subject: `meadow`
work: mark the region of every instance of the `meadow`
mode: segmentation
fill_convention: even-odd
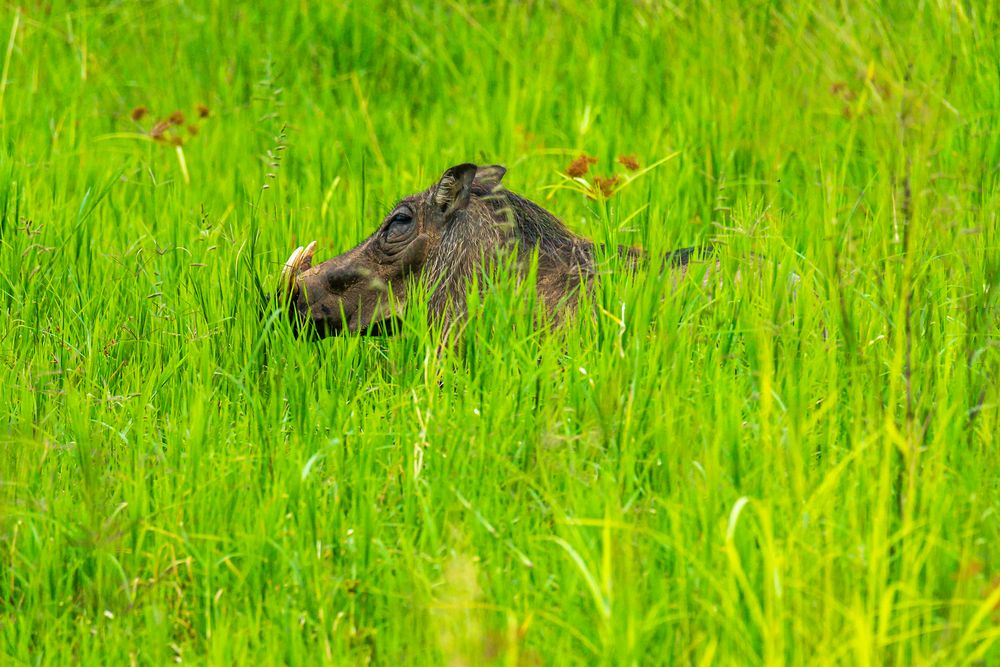
[[[0,663],[15,665],[309,664],[472,665],[1000,665],[1000,4],[990,1],[515,1],[210,3],[205,2],[0,2]],[[429,187],[447,166],[467,161],[504,164],[507,187],[547,207],[587,239],[659,252],[712,242],[724,270],[721,281],[670,283],[652,265],[632,275],[612,252],[577,318],[560,327],[538,326],[532,286],[498,269],[455,344],[444,344],[420,307],[409,308],[396,336],[345,336],[316,342],[295,338],[279,306],[263,304],[289,251],[316,238],[322,260],[365,239],[399,197]],[[580,155],[596,158],[575,181],[564,173]]]

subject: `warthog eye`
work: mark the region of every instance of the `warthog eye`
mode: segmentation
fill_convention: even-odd
[[[386,241],[395,241],[400,240],[408,235],[412,229],[413,223],[413,217],[407,212],[401,211],[393,215],[389,222],[385,232]]]

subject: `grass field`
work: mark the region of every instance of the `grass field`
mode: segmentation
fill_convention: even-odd
[[[194,3],[179,1],[86,3],[0,2],[0,654],[4,665],[323,664],[1000,665],[1000,3],[951,0],[877,2],[466,2]],[[316,238],[321,260],[367,237],[397,198],[428,186],[450,165],[467,161],[505,164],[508,187],[546,206],[588,239],[660,251],[713,241],[726,275],[709,290],[693,279],[674,289],[654,269],[630,276],[613,256],[578,319],[557,330],[535,328],[532,289],[500,271],[455,346],[443,345],[420,307],[407,311],[401,336],[298,341],[278,312],[259,310],[290,250]],[[587,198],[560,174],[581,153],[598,158],[583,182],[617,174],[626,187],[608,197]],[[621,155],[655,168],[636,176],[615,160]],[[731,278],[754,255],[761,267]]]

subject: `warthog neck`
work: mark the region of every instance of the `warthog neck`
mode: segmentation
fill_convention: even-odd
[[[572,233],[558,218],[534,203],[510,191],[501,190],[493,193],[477,192],[462,223],[453,225],[444,236],[439,250],[430,262],[427,277],[429,284],[436,286],[430,301],[430,309],[433,314],[447,317],[465,315],[467,288],[474,278],[483,289],[487,285],[486,274],[498,264],[512,260],[518,271],[524,276],[537,253],[536,285],[538,293],[550,314],[554,314],[572,299],[582,285],[590,287],[594,274],[594,247],[592,243]]]

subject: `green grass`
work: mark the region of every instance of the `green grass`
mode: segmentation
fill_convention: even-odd
[[[1000,6],[994,2],[594,2],[260,3],[266,10],[215,2],[65,3],[3,3],[0,20],[0,647],[4,664],[376,664],[1000,665],[1000,221]],[[297,341],[280,318],[262,326],[259,298],[293,247],[317,238],[322,259],[365,238],[396,198],[427,186],[448,166],[469,160],[506,164],[508,187],[541,203],[589,239],[657,251],[714,241],[729,275],[709,290],[690,280],[676,289],[653,271],[629,277],[613,257],[581,317],[556,331],[534,329],[531,290],[501,271],[454,348],[443,347],[418,307],[407,313],[401,337]],[[581,151],[599,157],[592,174],[626,173],[614,158],[633,153],[644,166],[678,153],[604,202],[561,188],[560,172]],[[176,109],[200,126],[179,151],[142,133]],[[739,281],[730,277],[753,254],[765,259]],[[786,286],[792,270],[802,278],[795,297]]]

